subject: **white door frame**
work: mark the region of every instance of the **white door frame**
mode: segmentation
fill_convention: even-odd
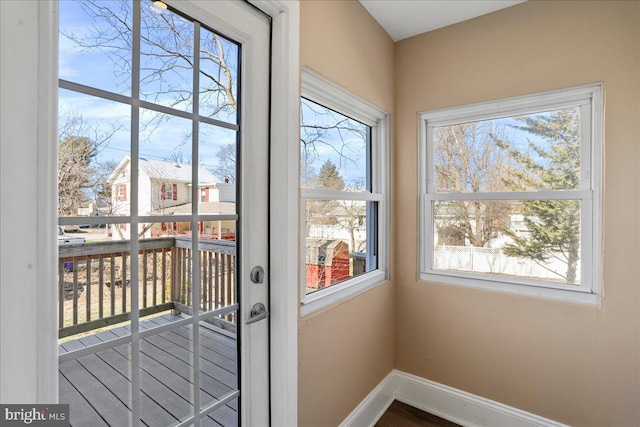
[[[297,336],[299,301],[297,281],[297,227],[290,226],[298,222],[299,63],[299,5],[297,0],[249,0],[257,7],[272,17],[271,124],[271,163],[270,192],[271,202],[270,227],[272,238],[270,244],[271,288],[270,292],[271,400],[271,425],[297,425]],[[32,208],[37,209],[37,235],[31,246],[36,252],[36,322],[20,324],[22,306],[15,304],[16,309],[4,315],[15,315],[16,323],[9,338],[2,341],[2,346],[16,344],[10,339],[16,336],[36,337],[34,344],[23,345],[21,351],[36,353],[37,369],[15,370],[22,380],[16,386],[36,384],[35,400],[44,403],[58,402],[57,326],[55,321],[57,291],[50,283],[55,283],[57,274],[55,232],[57,213],[56,187],[57,163],[57,149],[51,142],[57,139],[57,113],[56,106],[58,78],[57,69],[57,2],[41,1],[12,7],[20,16],[13,15],[12,19],[34,25],[29,29],[37,33],[37,39],[22,40],[21,48],[26,57],[37,58],[37,73],[25,74],[24,80],[12,83],[37,86],[37,105],[25,110],[24,114],[33,119],[33,111],[37,110],[37,140],[35,147],[37,152],[36,193]]]
[[[298,272],[298,255],[299,155],[299,111],[300,106],[299,77],[299,0],[248,0],[272,17],[271,121],[270,162],[271,166],[270,185],[270,287],[271,409],[271,423],[275,426],[297,426],[298,392],[297,388],[299,299],[297,282]]]

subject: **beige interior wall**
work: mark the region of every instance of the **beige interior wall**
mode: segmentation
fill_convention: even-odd
[[[394,247],[396,263],[396,368],[574,426],[640,426],[640,294],[639,211],[640,153],[640,1],[530,1],[511,8],[396,43],[396,172],[394,176],[395,214],[399,220]],[[604,306],[598,308],[417,281],[417,112],[538,92],[601,81],[605,84],[604,250]]]
[[[337,426],[394,367],[394,289],[390,282],[328,309],[299,319],[299,426]],[[300,29],[300,62],[362,98],[391,113],[394,105],[393,72],[394,45],[389,37],[357,1],[322,1],[310,0],[301,2]]]

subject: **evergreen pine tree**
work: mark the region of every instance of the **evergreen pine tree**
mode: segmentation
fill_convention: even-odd
[[[578,189],[580,181],[580,130],[578,109],[565,109],[547,113],[516,118],[522,124],[513,127],[537,137],[528,141],[529,153],[515,148],[507,142],[495,139],[499,146],[507,151],[515,162],[505,182],[508,187],[514,191],[533,191],[541,189],[560,190]],[[505,245],[504,253],[511,256],[531,259],[548,270],[547,262],[557,258],[567,265],[566,271],[553,271],[570,283],[577,283],[576,273],[579,260],[580,238],[580,202],[576,200],[528,200],[522,202],[522,211],[528,232],[522,237],[507,229],[506,233],[513,239],[513,243]]]
[[[343,179],[340,175],[335,164],[328,159],[321,167],[318,175],[318,179],[321,186],[329,189],[338,190],[342,190],[346,187]]]

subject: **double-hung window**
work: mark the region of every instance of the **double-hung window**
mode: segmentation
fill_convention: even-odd
[[[173,201],[177,200],[177,184],[168,182],[161,184],[161,200],[168,200]]]
[[[383,282],[387,279],[388,181],[388,116],[384,111],[337,87],[305,68],[302,80],[300,155],[301,211],[301,242],[300,246],[302,313],[305,314],[334,303]]]
[[[602,142],[602,85],[591,85],[551,92],[424,113],[420,113],[420,279],[592,304],[599,304],[600,250],[600,205]]]

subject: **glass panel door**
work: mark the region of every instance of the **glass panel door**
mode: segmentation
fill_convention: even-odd
[[[60,30],[59,81],[59,257],[60,403],[70,403],[71,425],[245,425],[268,424],[268,320],[247,324],[253,304],[267,303],[268,279],[256,284],[249,280],[249,270],[258,264],[267,270],[269,22],[266,17],[242,2],[179,2],[175,4],[149,0],[69,1],[59,2]]]

